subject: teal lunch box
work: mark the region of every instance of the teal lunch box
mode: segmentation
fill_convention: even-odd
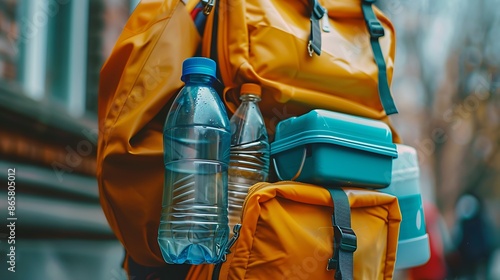
[[[392,134],[388,125],[381,121],[330,111],[318,109],[297,117],[293,117],[279,122],[276,128],[275,139],[271,146],[271,155],[277,175],[280,180],[294,180],[326,186],[349,186],[375,188],[385,188],[391,183],[392,160],[398,156],[396,146],[392,141]]]

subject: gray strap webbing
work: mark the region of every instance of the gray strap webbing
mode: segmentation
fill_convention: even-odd
[[[370,41],[374,56],[374,59],[377,65],[379,71],[378,76],[378,88],[380,101],[387,115],[398,113],[397,109],[391,94],[388,81],[386,66],[381,47],[379,42],[379,38],[385,35],[384,28],[374,13],[372,5],[377,0],[362,0],[362,10],[368,30],[370,34]]]
[[[335,278],[337,280],[353,280],[353,253],[357,247],[357,241],[356,236],[351,227],[351,220],[350,205],[346,194],[341,188],[328,188],[333,201],[333,208],[332,223],[334,231],[334,244],[333,248],[334,254],[330,260],[329,258],[327,270],[336,269]]]

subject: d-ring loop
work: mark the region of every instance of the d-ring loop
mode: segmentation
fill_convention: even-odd
[[[298,170],[294,176],[290,179],[288,180],[293,181],[299,177],[301,173],[305,163],[307,152],[307,147],[304,147],[304,150],[300,166]],[[279,180],[283,181],[284,180],[281,176],[276,162],[275,157],[273,157],[273,162],[276,174]]]
[[[313,51],[312,42],[313,41],[309,40],[307,48],[309,56],[312,57],[313,55],[314,49]]]

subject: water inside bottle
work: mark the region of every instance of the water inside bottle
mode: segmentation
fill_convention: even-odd
[[[227,179],[228,166],[221,159],[228,156],[220,147],[229,141],[228,132],[220,129],[200,126],[191,126],[172,129],[165,134],[165,148],[174,151],[173,160],[165,160],[165,183],[171,191],[164,193],[162,213],[158,238],[164,259],[169,263],[186,264],[217,263],[221,256],[221,249],[228,239],[227,210],[216,206],[224,204],[220,201],[227,200]]]

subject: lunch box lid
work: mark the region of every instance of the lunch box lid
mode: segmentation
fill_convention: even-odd
[[[397,158],[398,155],[396,146],[392,141],[392,134],[388,125],[381,121],[351,115],[325,110],[317,109],[297,117],[293,117],[279,122],[276,128],[275,139],[271,146],[271,154],[273,155],[301,146],[311,144],[331,144],[365,151]]]

